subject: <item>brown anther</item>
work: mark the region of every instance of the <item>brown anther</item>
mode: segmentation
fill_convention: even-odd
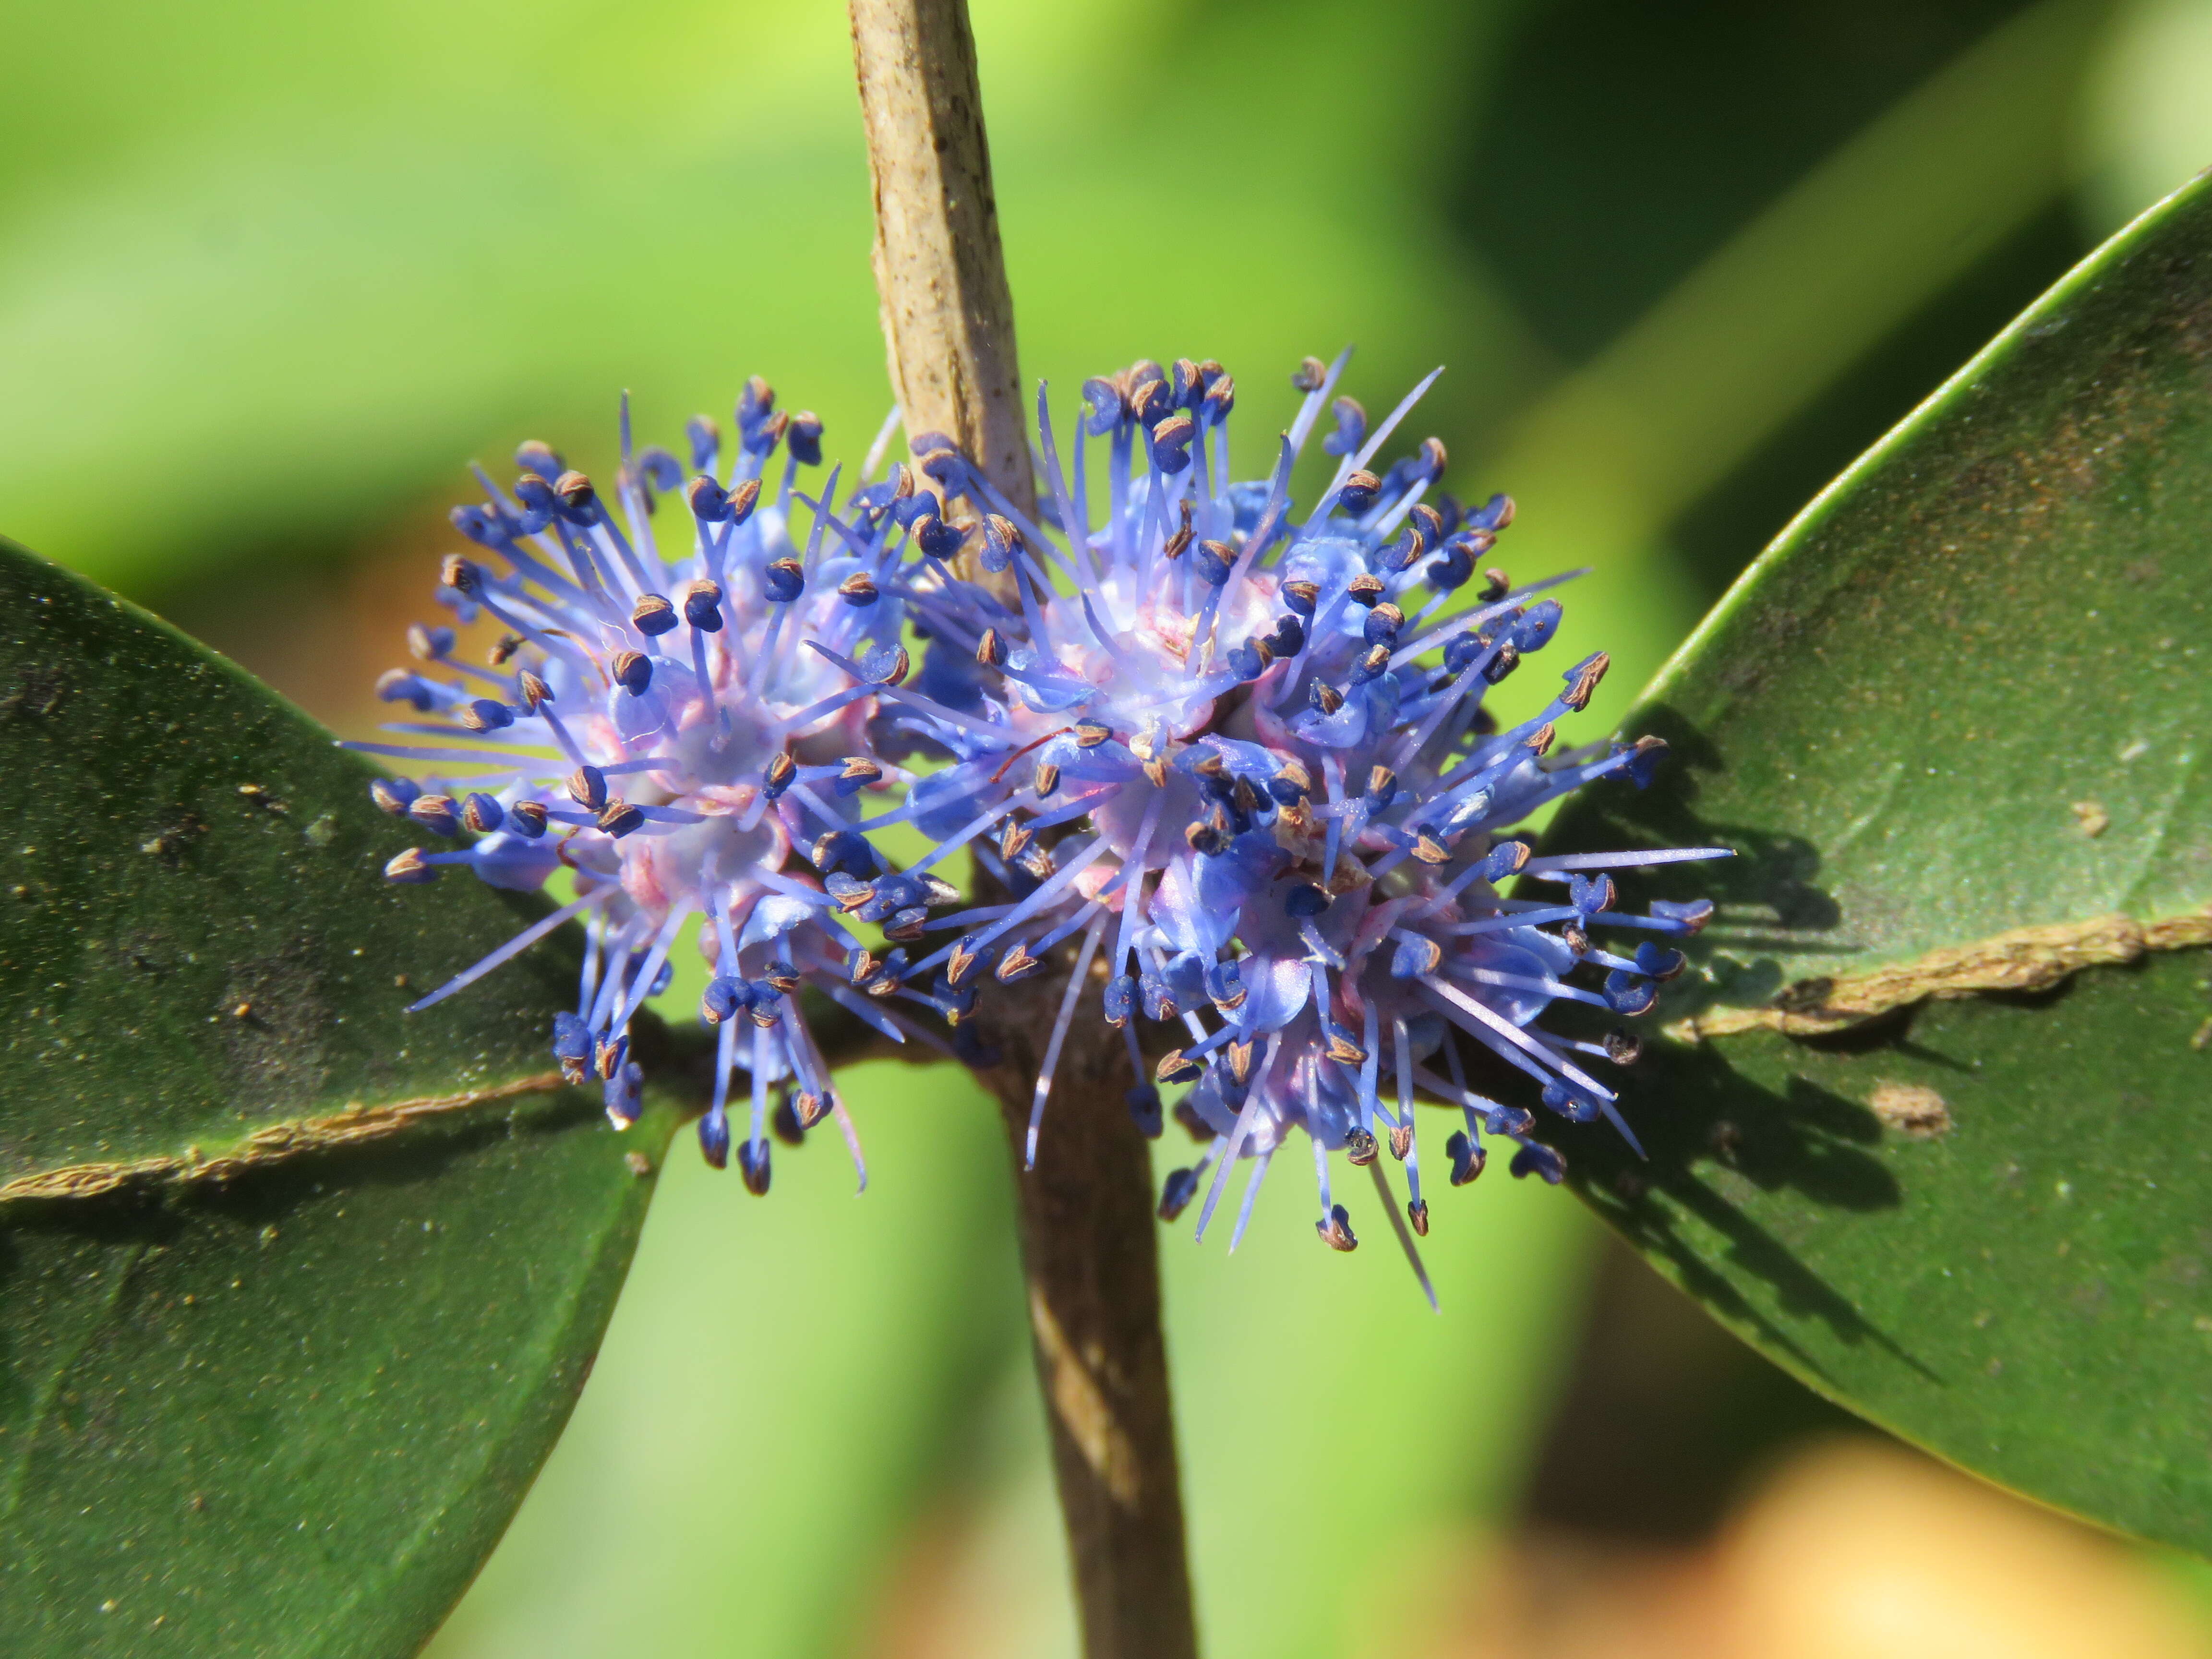
[[[968,977],[980,960],[980,954],[967,948],[964,944],[956,943],[946,963],[945,978],[948,985],[957,989]]]
[[[927,925],[925,916],[915,915],[903,921],[893,920],[886,921],[882,929],[884,938],[897,943],[915,943],[924,938]]]
[[[586,809],[597,811],[605,805],[608,799],[604,778],[593,771],[580,767],[566,781],[566,790],[571,799]]]
[[[838,592],[848,601],[863,604],[871,602],[878,597],[878,589],[874,580],[865,573],[856,573],[843,580],[839,586]]]
[[[1432,477],[1440,477],[1448,466],[1448,452],[1442,441],[1433,435],[1423,440],[1419,451],[1424,468]]]
[[[1587,933],[1578,925],[1571,921],[1562,925],[1560,937],[1570,951],[1578,957],[1584,955],[1590,946]]]
[[[1323,715],[1333,715],[1342,707],[1343,695],[1333,686],[1324,682],[1316,681],[1311,696],[1316,706]]]
[[[1372,1164],[1377,1155],[1378,1146],[1374,1134],[1362,1127],[1355,1127],[1348,1133],[1345,1149],[1348,1161],[1356,1166],[1364,1167]]]
[[[879,781],[883,775],[881,766],[864,757],[853,756],[843,758],[841,776],[845,781],[860,780],[865,787]]]
[[[1349,491],[1364,491],[1370,495],[1380,490],[1382,482],[1378,477],[1364,467],[1353,471],[1345,480],[1343,489]]]
[[[1110,727],[1097,720],[1085,720],[1078,723],[1073,729],[1078,746],[1085,749],[1094,749],[1111,739],[1114,734]]]
[[[1524,744],[1534,755],[1540,757],[1547,753],[1555,743],[1557,735],[1555,726],[1547,722],[1528,736]]]
[[[1303,763],[1294,758],[1285,758],[1275,775],[1279,779],[1288,782],[1303,793],[1310,794],[1314,786],[1311,774]]]
[[[1394,1124],[1389,1128],[1388,1138],[1390,1152],[1394,1158],[1401,1162],[1408,1156],[1413,1146],[1414,1133],[1413,1124]]]
[[[1397,780],[1395,773],[1389,767],[1380,764],[1372,766],[1367,781],[1366,793],[1370,796],[1386,798],[1394,793]]]
[[[1484,679],[1491,684],[1499,684],[1516,668],[1520,660],[1520,652],[1509,641],[1498,646],[1495,655],[1484,671]]]
[[[1000,960],[995,970],[995,976],[1002,982],[1012,983],[1041,965],[1041,960],[1030,953],[1024,942],[1017,941]]]
[[[1309,580],[1299,580],[1282,582],[1279,591],[1285,595],[1297,599],[1310,608],[1317,604],[1319,591],[1318,584]]]
[[[1348,1213],[1342,1205],[1335,1205],[1326,1220],[1317,1220],[1315,1224],[1317,1235],[1334,1249],[1345,1254],[1357,1249],[1358,1241],[1349,1224]]]
[[[798,770],[795,760],[787,751],[781,751],[773,757],[764,769],[764,778],[769,788],[779,791],[787,787]]]
[[[1601,652],[1581,666],[1573,682],[1562,695],[1561,701],[1569,710],[1581,712],[1586,708],[1593,693],[1610,666],[1609,654]]]
[[[1304,359],[1291,378],[1292,388],[1303,393],[1310,393],[1318,390],[1325,382],[1327,376],[1327,365],[1319,358],[1309,356]]]
[[[1149,781],[1157,788],[1165,788],[1170,768],[1164,757],[1156,757],[1145,762],[1143,769]]]
[[[889,674],[879,683],[887,686],[898,686],[908,678],[911,666],[910,656],[904,646],[901,645],[896,648],[893,667]]]
[[[525,670],[520,677],[520,684],[526,708],[534,713],[544,704],[555,701],[554,696],[549,685],[535,673]]]
[[[628,804],[618,798],[611,798],[597,817],[597,827],[603,832],[617,838],[630,833],[644,822],[644,814],[636,807]]]
[[[503,667],[521,647],[525,642],[520,635],[506,632],[489,649],[486,656],[489,665],[494,667]]]
[[[1431,547],[1442,540],[1444,533],[1443,516],[1435,508],[1424,502],[1418,503],[1410,510],[1409,520],[1425,544]]]
[[[1188,1057],[1181,1048],[1171,1050],[1160,1060],[1155,1069],[1156,1082],[1174,1083],[1191,1081],[1204,1074],[1205,1066],[1201,1061]]]
[[[574,511],[581,511],[592,505],[595,499],[595,490],[589,477],[580,471],[572,469],[562,473],[552,484],[553,491]]]
[[[1486,585],[1478,596],[1481,602],[1487,604],[1501,601],[1511,590],[1511,581],[1507,573],[1501,568],[1485,568],[1484,574]]]
[[[1255,1050],[1253,1043],[1247,1042],[1230,1044],[1224,1051],[1235,1081],[1241,1085],[1249,1082]]]
[[[830,1115],[836,1103],[835,1097],[825,1092],[818,1095],[811,1092],[801,1092],[793,1098],[794,1114],[801,1130],[810,1130]]]
[[[1394,603],[1384,601],[1372,606],[1370,614],[1382,619],[1383,625],[1394,632],[1402,627],[1405,620],[1403,610]]]
[[[871,952],[863,948],[860,950],[852,960],[848,971],[851,982],[856,985],[863,984],[875,975],[880,964],[878,959]]]
[[[1443,952],[1441,945],[1434,939],[1422,937],[1418,939],[1418,945],[1422,954],[1416,972],[1424,975],[1435,973],[1440,965]]]
[[[732,526],[744,522],[756,507],[761,490],[761,481],[757,478],[748,478],[729,493]]]
[[[1232,802],[1239,811],[1248,814],[1258,811],[1261,803],[1259,794],[1247,777],[1239,775],[1235,781],[1232,789]]]
[[[1051,796],[1057,788],[1060,774],[1058,765],[1047,762],[1041,762],[1035,769],[1033,784],[1034,793],[1041,799]]]
[[[1417,835],[1411,855],[1421,862],[1433,866],[1441,866],[1449,862],[1451,856],[1450,850],[1431,833],[1425,831]],[[1435,964],[1433,960],[1424,971],[1433,971]]]
[[[975,654],[975,660],[981,666],[1002,666],[1006,661],[1007,654],[1005,644],[995,629],[986,627],[980,639]]]
[[[1036,836],[1034,830],[1010,819],[1003,824],[1000,835],[1000,848],[1002,857],[1009,860],[1018,859],[1028,848]]]
[[[1347,595],[1355,603],[1371,605],[1378,600],[1386,587],[1381,579],[1371,573],[1363,572],[1352,578],[1346,586]]]
[[[848,914],[855,913],[873,901],[877,894],[873,884],[862,884],[844,892],[843,896],[836,900],[838,908]]]
[[[1364,1047],[1340,1032],[1329,1036],[1326,1051],[1329,1057],[1345,1065],[1358,1065],[1363,1063],[1367,1056]]]
[[[1426,1237],[1430,1230],[1429,1206],[1425,1200],[1409,1200],[1407,1206],[1407,1216],[1413,1232],[1419,1237]]]

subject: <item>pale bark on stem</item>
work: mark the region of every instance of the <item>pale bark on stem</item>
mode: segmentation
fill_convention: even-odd
[[[1123,1102],[1133,1079],[1123,1048],[1101,1018],[1079,1018],[1061,1057],[1034,1170],[1020,1165],[1042,1035],[1051,1025],[1068,971],[1065,951],[1059,972],[993,991],[982,1016],[1003,1062],[985,1075],[1000,1104],[1012,1152],[1030,1320],[1087,1659],[1193,1659],[1196,1647],[1160,1308],[1149,1150]],[[1035,505],[1026,419],[965,0],[850,0],[856,71],[869,148],[876,216],[875,265],[893,384],[908,433],[945,432],[1025,514]]]
[[[870,159],[876,226],[873,259],[892,385],[908,434],[945,432],[1025,514],[1034,512],[1035,491],[1013,326],[966,0],[850,0],[854,57]]]

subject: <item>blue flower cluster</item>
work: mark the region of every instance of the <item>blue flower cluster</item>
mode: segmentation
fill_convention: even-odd
[[[691,478],[665,450],[632,451],[625,409],[618,523],[590,482],[538,445],[523,447],[520,479],[453,518],[482,553],[447,561],[443,595],[465,621],[483,611],[507,629],[488,668],[457,662],[449,629],[414,630],[422,668],[389,674],[380,690],[427,717],[394,728],[421,744],[361,745],[416,761],[485,769],[465,796],[380,782],[383,805],[467,846],[395,859],[393,880],[426,879],[451,862],[504,885],[534,887],[565,864],[578,896],[417,1006],[437,1002],[579,913],[590,937],[577,1012],[560,1017],[554,1048],[573,1075],[599,1074],[617,1123],[638,1110],[627,1029],[692,915],[714,973],[702,1015],[720,1028],[719,1085],[700,1133],[710,1161],[725,1161],[732,1073],[750,1079],[752,1127],[738,1153],[749,1185],[766,1187],[770,1093],[805,1127],[831,1113],[852,1135],[794,995],[811,982],[890,1036],[939,1041],[908,1011],[933,1008],[969,1054],[978,994],[1041,972],[1069,940],[1076,957],[1033,1091],[1032,1160],[1061,1048],[1086,996],[1124,1036],[1140,1079],[1128,1107],[1151,1134],[1164,1125],[1161,1085],[1188,1085],[1172,1109],[1205,1152],[1165,1180],[1160,1213],[1172,1219],[1205,1188],[1201,1235],[1237,1164],[1249,1161],[1237,1235],[1273,1154],[1301,1128],[1315,1155],[1322,1238],[1344,1250],[1358,1242],[1330,1182],[1334,1153],[1381,1177],[1380,1148],[1404,1164],[1411,1231],[1427,1231],[1416,1096],[1460,1109],[1442,1153],[1455,1186],[1481,1173],[1487,1135],[1513,1143],[1512,1173],[1560,1178],[1530,1108],[1479,1092],[1468,1075],[1522,1073],[1541,1107],[1628,1129],[1592,1063],[1632,1060],[1635,1039],[1565,1040],[1537,1024],[1554,1001],[1583,1001],[1624,1018],[1646,1011],[1710,904],[1619,905],[1615,874],[1726,848],[1535,857],[1516,828],[1583,782],[1616,774],[1648,782],[1663,744],[1561,745],[1558,723],[1585,708],[1607,659],[1574,662],[1534,715],[1504,726],[1483,700],[1558,630],[1557,579],[1518,586],[1486,561],[1515,513],[1502,495],[1470,511],[1440,489],[1445,449],[1432,437],[1378,473],[1371,466],[1429,381],[1378,423],[1336,388],[1343,358],[1300,367],[1301,406],[1264,479],[1233,479],[1227,434],[1236,386],[1216,362],[1145,363],[1087,384],[1066,454],[1038,392],[1039,514],[1025,515],[941,435],[913,434],[913,461],[837,500],[837,473],[810,500],[794,480],[821,459],[819,422],[775,413],[773,393],[750,382],[726,465],[712,422],[690,423]],[[1334,466],[1311,509],[1293,512],[1292,470],[1315,433]],[[969,904],[935,870],[958,850],[994,878],[995,902]],[[691,521],[665,554],[652,536],[656,496],[682,495]],[[890,824],[917,827],[933,850],[901,870],[876,845]],[[1147,1067],[1138,1022],[1167,1024],[1179,1045]],[[1556,886],[1557,896],[1504,897],[1515,875]],[[779,445],[787,459],[772,499],[761,485]],[[1609,950],[1592,935],[1617,930],[1642,939]],[[901,640],[927,642],[915,673]]]

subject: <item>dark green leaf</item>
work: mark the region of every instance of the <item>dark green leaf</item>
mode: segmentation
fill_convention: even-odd
[[[543,905],[459,877],[430,890],[387,887],[380,866],[417,836],[369,805],[366,769],[269,692],[159,623],[0,543],[0,762],[18,807],[0,852],[0,997],[9,1042],[0,1113],[0,1650],[20,1655],[139,1652],[389,1655],[414,1650],[495,1540],[575,1399],[632,1249],[650,1188],[625,1156],[657,1163],[674,1115],[660,1107],[627,1139],[611,1134],[591,1096],[548,1076],[547,1016],[572,994],[574,960],[551,944],[432,1012],[404,1018],[405,1003],[526,923]]]
[[[2203,548],[2212,530],[2212,188],[2197,184],[2087,261],[1819,500],[1747,575],[1647,696],[1630,729],[1667,737],[1674,758],[1650,793],[1601,793],[1559,827],[1560,846],[1723,842],[1742,850],[1731,866],[1678,867],[1656,890],[1713,893],[1721,912],[1662,1015],[1685,1040],[1659,1044],[1625,1097],[1653,1156],[1643,1164],[1601,1134],[1571,1138],[1577,1181],[1614,1224],[1723,1318],[1807,1381],[1896,1431],[2003,1483],[2143,1535],[2212,1549],[2212,1472],[2203,1437],[2212,1389],[2212,1053],[2207,1053],[2212,799],[2202,765],[2212,719],[2212,621]]]

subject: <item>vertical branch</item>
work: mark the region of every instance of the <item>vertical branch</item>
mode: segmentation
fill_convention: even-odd
[[[1196,1647],[1163,1336],[1148,1147],[1123,1103],[1132,1079],[1122,1047],[1102,1019],[1079,1020],[1063,1054],[1034,1170],[1020,1168],[1041,1044],[1066,984],[1066,968],[1000,990],[986,1012],[1005,1060],[987,1076],[1000,1105],[1015,1162],[1018,1209],[1036,1366],[1044,1396],[1086,1656],[1091,1659],[1194,1659]],[[966,0],[850,0],[856,70],[869,145],[876,213],[875,264],[892,379],[909,432],[945,431],[1026,513],[1035,491]]]
[[[1034,491],[1009,291],[1005,271],[966,0],[850,0],[854,58],[870,158],[876,225],[873,259],[892,383],[909,433],[945,432],[1024,514],[1034,510]]]

